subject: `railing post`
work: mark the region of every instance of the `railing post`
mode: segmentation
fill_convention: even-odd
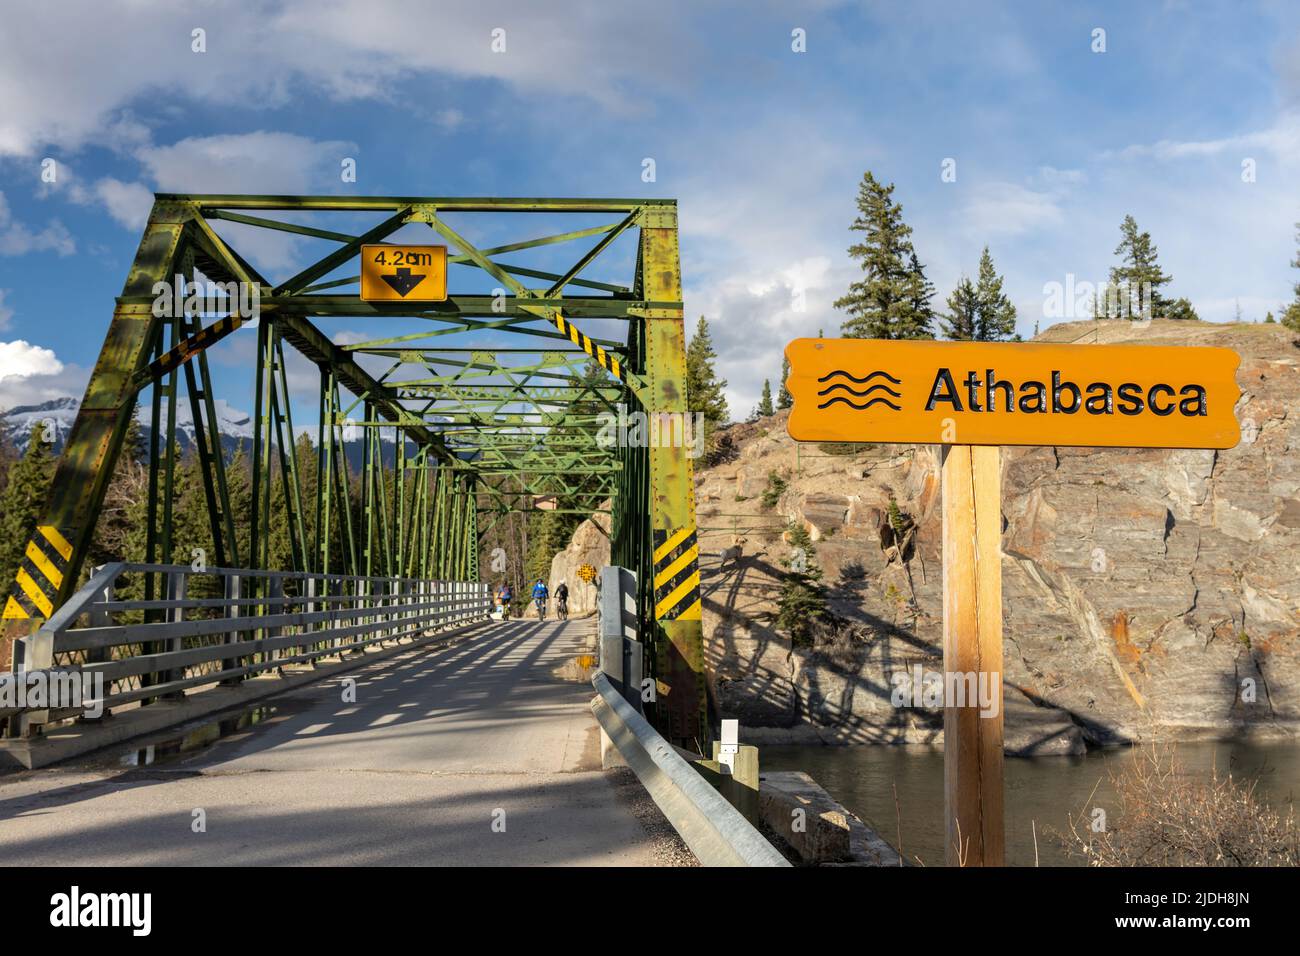
[[[408,638],[414,640],[416,636],[416,623],[414,619],[417,612],[413,609],[418,602],[415,599],[416,591],[411,580],[403,579],[401,585],[403,600],[403,612],[404,630]]]
[[[398,609],[400,605],[400,583],[393,579],[389,579],[386,588],[388,597],[387,602],[386,618],[387,626],[381,630],[384,640],[380,642],[380,646],[388,639],[400,633],[401,628]]]
[[[305,613],[309,615],[315,613],[317,609],[317,604],[315,600],[317,588],[317,581],[315,577],[308,576],[304,580],[305,601],[304,606]],[[316,669],[319,664],[319,657],[314,654],[319,649],[318,642],[308,642],[304,640],[303,648],[309,647],[313,655],[310,662],[312,668]],[[305,624],[302,630],[304,635],[319,628],[318,624]]]
[[[374,604],[372,598],[372,582],[368,577],[354,582],[355,607],[370,612],[374,611]],[[366,613],[355,618],[357,624],[373,625],[378,618],[372,613]]]
[[[166,601],[177,603],[186,600],[188,579],[186,571],[169,571],[166,576]],[[161,674],[163,684],[184,679],[184,667],[178,669],[166,669]],[[184,609],[180,607],[167,608],[165,619],[168,623],[177,624],[184,621]],[[183,648],[183,638],[177,636],[166,639],[162,644],[166,652],[180,652]],[[163,693],[161,700],[178,700],[186,697],[183,688]]]
[[[13,645],[13,663],[12,668],[16,680],[23,679],[18,676],[21,672],[45,669],[53,667],[53,637],[52,633],[39,631],[16,640]],[[49,721],[49,710],[23,712],[10,718],[10,735],[16,737],[34,736],[38,734],[40,726]]]
[[[601,569],[598,608],[601,670],[609,677],[611,683],[630,704],[640,710],[640,697],[641,645],[636,627],[636,576],[632,571],[616,566],[607,566]]]
[[[268,591],[268,599],[267,610],[269,616],[283,613],[285,605],[281,600],[284,595],[284,581],[282,577],[277,576],[270,579]],[[266,628],[266,638],[270,640],[281,636],[284,630],[283,626],[277,625]],[[269,649],[265,656],[267,662],[277,660],[283,656],[283,648]]]
[[[103,609],[102,605],[115,601],[115,582],[110,581],[97,596],[90,608],[89,619],[90,626],[95,627],[111,626],[113,622],[111,613]],[[111,649],[106,647],[88,649],[85,653],[86,664],[103,663],[111,660]],[[112,715],[108,707],[103,707],[98,717],[88,717],[84,713],[78,717],[78,721],[97,721]],[[105,567],[101,565],[90,569],[92,578]],[[107,697],[111,688],[111,681],[104,687],[104,696]]]
[[[243,616],[243,609],[238,603],[242,596],[241,577],[237,574],[223,575],[223,597],[227,601],[226,616],[232,622]],[[222,663],[222,670],[235,670],[244,665],[242,656],[226,657]],[[235,629],[232,624],[232,629],[227,632],[225,640],[226,645],[242,643],[242,632]],[[237,686],[241,681],[243,676],[232,676],[220,682],[224,686]]]
[[[636,685],[632,684],[633,672],[630,666],[629,645],[635,645],[639,652],[640,644],[636,640],[636,575],[620,567],[611,565],[602,568],[599,576],[598,605],[599,666],[616,692],[633,707],[640,709],[639,676]],[[602,726],[601,733],[602,769],[610,769],[627,765]]]

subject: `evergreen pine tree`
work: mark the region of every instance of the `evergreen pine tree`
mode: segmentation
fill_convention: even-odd
[[[974,337],[981,341],[1003,341],[1011,339],[1015,334],[1016,310],[1009,298],[1003,291],[1003,279],[996,272],[988,247],[984,246],[978,268],[978,277],[975,289],[978,308],[978,315]]]
[[[10,468],[7,482],[0,496],[0,582],[0,586],[7,590],[13,580],[29,540],[40,517],[54,472],[55,460],[50,443],[44,441],[44,425],[37,421],[32,427],[26,454]]]
[[[765,378],[758,408],[758,415],[761,417],[766,417],[774,414],[774,410],[772,396],[769,381]]]
[[[124,438],[123,447],[104,497],[88,553],[88,568],[115,561],[144,562],[144,531],[146,524],[148,482],[147,451],[138,419],[133,412]],[[138,540],[138,553],[132,553],[130,549]]]
[[[791,408],[793,404],[793,398],[786,384],[790,374],[790,363],[788,357],[783,359],[780,387],[778,393],[776,404],[777,410],[782,410]]]
[[[893,339],[932,339],[931,322],[933,313],[929,303],[934,289],[927,279],[910,240],[911,228],[903,222],[901,205],[892,200],[894,185],[883,186],[868,170],[860,184],[857,202],[859,213],[850,228],[865,234],[863,239],[850,247],[849,256],[860,261],[864,276],[850,285],[848,292],[833,304],[844,310],[850,315],[841,327],[846,337]]]
[[[1162,287],[1171,281],[1171,277],[1164,273],[1158,263],[1157,251],[1148,232],[1140,232],[1133,216],[1126,215],[1121,225],[1121,241],[1113,253],[1121,258],[1121,263],[1111,268],[1108,288],[1101,294],[1096,311],[1098,317],[1125,317],[1131,319],[1162,317],[1171,303],[1162,293]],[[1150,298],[1150,312],[1146,312],[1148,289]]]
[[[940,328],[945,337],[952,340],[974,340],[977,336],[980,315],[979,300],[975,286],[968,277],[963,276],[947,301],[948,312],[939,317]]]
[[[718,378],[714,365],[717,355],[712,345],[707,321],[702,315],[698,322],[696,331],[687,348],[686,371],[687,407],[693,413],[703,413],[707,425],[714,426],[725,424],[729,414],[725,396],[726,380]]]
[[[530,512],[536,525],[529,530],[529,551],[526,564],[526,585],[529,591],[533,582],[540,578],[549,585],[552,562],[556,554],[567,548],[577,523],[576,516],[562,514],[555,511]]]
[[[822,579],[822,572],[815,560],[815,548],[807,529],[800,523],[790,529],[788,536],[792,552],[790,558],[782,561],[787,570],[782,573],[777,605],[776,627],[788,633],[793,645],[812,645],[816,627],[826,616],[826,597]]]

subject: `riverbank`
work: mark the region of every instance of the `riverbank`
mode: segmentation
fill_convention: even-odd
[[[928,747],[816,746],[762,746],[760,753],[762,771],[806,771],[835,799],[899,850],[908,862],[932,866],[943,865],[943,752]],[[1067,832],[1069,816],[1100,809],[1113,815],[1116,801],[1110,777],[1140,755],[1139,748],[1112,748],[1083,755],[1005,761],[1006,860],[1011,866],[1083,866],[1082,858],[1070,858],[1054,831]],[[1258,780],[1257,797],[1284,813],[1291,808],[1300,789],[1300,748],[1285,742],[1252,743],[1181,743],[1174,748],[1184,773],[1208,779],[1215,769],[1242,781]]]

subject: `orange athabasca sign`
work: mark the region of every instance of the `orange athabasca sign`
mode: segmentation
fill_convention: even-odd
[[[785,348],[791,369],[786,385],[794,401],[788,424],[790,437],[803,441],[1002,445],[1198,448],[1228,449],[1239,442],[1240,432],[1234,409],[1240,395],[1235,376],[1241,358],[1231,349],[1212,347],[913,341],[855,339],[797,339]]]

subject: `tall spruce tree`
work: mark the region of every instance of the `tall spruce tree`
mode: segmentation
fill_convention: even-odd
[[[1163,295],[1162,288],[1171,281],[1171,277],[1163,272],[1158,262],[1157,250],[1148,232],[1140,231],[1132,215],[1126,215],[1121,225],[1121,240],[1113,252],[1122,258],[1120,264],[1111,268],[1108,286],[1100,295],[1096,307],[1096,315],[1101,318],[1113,318],[1146,319],[1163,316],[1171,302]]]
[[[947,300],[948,312],[938,317],[943,335],[948,339],[963,341],[976,339],[979,322],[979,301],[975,286],[968,277],[963,276]]]
[[[978,304],[978,315],[975,338],[981,341],[1004,341],[1014,338],[1017,313],[1015,307],[1003,290],[1003,279],[996,271],[988,248],[986,245],[981,254],[975,291]]]
[[[790,634],[792,645],[813,645],[817,626],[825,620],[827,612],[826,591],[822,581],[822,572],[816,561],[815,547],[805,526],[801,523],[792,526],[787,535],[791,550],[791,556],[781,562],[787,570],[781,574],[781,583],[777,601],[776,627]]]
[[[868,170],[860,184],[857,202],[858,214],[850,228],[865,235],[848,249],[850,257],[860,262],[864,276],[850,285],[848,292],[833,304],[850,315],[841,326],[845,337],[892,339],[933,339],[931,327],[933,311],[930,305],[933,289],[915,252],[910,238],[912,229],[903,222],[901,205],[893,201],[894,184],[881,185]]]
[[[787,356],[783,361],[780,386],[776,402],[776,406],[778,410],[782,410],[791,408],[793,404],[793,398],[786,384],[790,374],[790,363]]]
[[[770,416],[774,414],[774,409],[769,379],[765,379],[763,385],[760,401],[757,410],[759,417],[765,417]]]
[[[686,372],[687,406],[690,412],[703,414],[706,425],[706,431],[726,423],[729,413],[725,396],[726,380],[719,378],[714,367],[714,361],[717,356],[711,341],[707,320],[701,316],[687,349],[686,360]]]
[[[40,515],[53,475],[56,461],[49,443],[44,440],[44,425],[37,421],[32,427],[25,455],[10,467],[7,481],[0,497],[0,583],[0,587],[7,589],[15,574]]]

